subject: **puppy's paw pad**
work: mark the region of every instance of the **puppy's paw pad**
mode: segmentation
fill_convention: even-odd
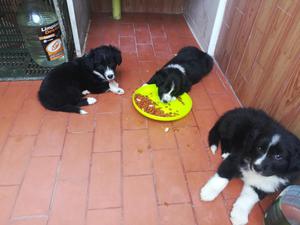
[[[97,100],[96,99],[92,97],[88,97],[87,100],[87,101],[89,105],[94,104],[95,104]]]
[[[85,115],[89,113],[87,112],[86,111],[81,109],[79,113],[82,115]]]
[[[219,193],[215,190],[207,185],[203,187],[200,192],[200,199],[203,201],[211,201],[215,199]]]
[[[125,93],[125,92],[122,88],[118,88],[116,92],[116,93],[120,95]]]
[[[82,91],[82,93],[83,95],[87,95],[91,93],[87,90],[86,90]]]
[[[211,144],[210,149],[213,155],[214,154],[215,154],[217,150],[217,146],[216,145],[212,145]]]
[[[248,217],[247,213],[243,212],[242,210],[238,210],[234,208],[231,212],[230,219],[233,225],[244,225],[248,223]]]

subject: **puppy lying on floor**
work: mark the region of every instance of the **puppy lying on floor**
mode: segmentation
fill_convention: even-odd
[[[43,80],[38,93],[39,100],[44,107],[50,110],[67,112],[71,112],[83,114],[87,114],[88,113],[79,107],[95,103],[97,99],[90,97],[84,98],[84,96],[90,93],[102,93],[108,91],[118,94],[124,94],[124,90],[118,87],[118,83],[114,81],[115,77],[115,72],[117,65],[120,65],[122,61],[121,52],[116,47],[110,46],[101,46],[91,50],[89,54],[69,62],[64,63],[56,67],[49,72]]]
[[[179,96],[185,92],[189,92],[193,84],[198,82],[213,69],[213,59],[208,54],[203,52],[199,49],[195,47],[189,46],[181,49],[176,56],[163,66],[160,70],[156,72],[153,76],[146,84],[155,84],[158,88],[158,94],[162,102],[166,103],[176,99]]]
[[[295,136],[261,110],[257,110],[249,108],[239,108],[227,112],[217,121],[209,133],[209,145],[213,154],[216,152],[218,144],[221,143],[221,148],[223,161],[220,165],[216,173],[206,184],[201,190],[200,197],[203,201],[212,201],[218,196],[227,185],[232,178],[241,178],[244,182],[243,190],[233,206],[231,213],[231,220],[233,225],[243,225],[248,223],[248,216],[255,204],[267,195],[283,189],[300,176],[300,140]]]

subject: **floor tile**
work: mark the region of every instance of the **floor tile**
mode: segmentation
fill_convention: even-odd
[[[35,135],[39,132],[40,126],[41,125],[45,110],[44,109],[37,100],[33,100],[29,99],[31,100],[26,100],[23,105],[15,120],[15,122],[10,133],[12,135]]]
[[[0,149],[2,149],[2,148],[5,143],[10,132],[12,126],[14,122],[15,116],[0,116],[0,125],[1,123],[0,130]]]
[[[120,191],[121,187],[121,152],[109,152],[107,153],[94,153],[92,158],[91,173],[89,189],[89,209],[111,208],[116,207],[121,207],[121,195]]]
[[[126,131],[123,131],[123,175],[139,175],[150,174],[152,173],[151,162],[151,157],[150,153],[148,135],[147,130],[130,130]]]
[[[153,60],[154,56],[154,52],[153,47],[151,44],[138,44],[137,46],[138,56],[139,60]]]
[[[209,94],[225,93],[226,89],[226,88],[223,84],[219,77],[217,70],[218,70],[217,66],[214,66],[213,70],[206,76],[205,76],[201,82],[203,83],[203,85]]]
[[[73,114],[70,117],[68,125],[68,132],[72,133],[76,133],[91,132],[95,129],[95,122],[94,115],[89,113],[87,115]]]
[[[123,52],[137,52],[136,45],[136,41],[134,37],[130,36],[122,37],[121,35],[120,40],[120,50]]]
[[[159,68],[157,62],[153,60],[154,61],[140,61],[138,62],[139,70],[139,76],[140,78],[143,82],[144,83],[148,82],[150,79],[155,73]]]
[[[124,98],[122,104],[123,109],[122,116],[122,128],[125,129],[144,129],[148,127],[148,123],[146,118],[143,116],[133,107],[131,97],[130,99],[126,98]]]
[[[187,188],[182,166],[178,154],[177,150],[168,150],[164,151],[157,151],[153,152],[153,161],[156,184],[156,188],[158,197],[159,204],[163,204],[188,202],[190,201]]]
[[[192,99],[193,103],[193,110],[211,109],[213,109],[213,105],[211,99],[207,93],[205,89],[201,83],[197,83],[199,84],[194,85],[191,90],[190,95]]]
[[[122,96],[109,92],[105,93],[104,93],[97,96],[96,111],[96,113],[120,113],[122,109]]]
[[[192,208],[190,204],[178,204],[174,205],[163,205],[159,207],[161,222],[162,225],[196,225],[196,220],[195,220]]]
[[[181,127],[179,128],[175,128],[175,133],[179,149],[200,149],[203,145],[200,138],[200,133],[198,127]]]
[[[149,25],[150,33],[153,39],[153,37],[162,37],[166,38],[166,35],[163,24],[159,23],[152,23],[150,24]]]
[[[176,121],[172,122],[173,127],[175,128],[184,127],[191,126],[195,126],[197,125],[192,110],[188,115],[181,119]]]
[[[134,36],[134,25],[131,23],[121,23],[119,27],[119,35],[122,36]]]
[[[0,154],[0,185],[9,185],[20,184],[24,176],[27,166],[28,165],[33,148],[35,137],[33,136],[17,136],[13,137],[9,137],[6,144],[4,148]]]
[[[122,180],[124,180],[123,194],[124,202],[124,225],[139,225],[144,224],[146,220],[148,225],[158,225],[158,214],[156,206],[156,201],[153,180],[152,176],[132,176],[130,177],[126,177]]]
[[[149,28],[148,24],[135,24],[134,27],[135,28],[135,32],[136,40],[137,44],[151,44],[151,39],[150,35]]]
[[[160,53],[164,52],[167,53],[171,53],[171,49],[169,45],[168,39],[167,38],[162,36],[163,37],[158,36],[160,37],[154,37],[152,38],[154,51],[156,52],[160,52]]]
[[[179,149],[180,155],[181,156],[185,172],[200,171],[207,171],[212,169],[210,159],[208,155],[208,149],[204,147],[200,147],[199,149],[193,149],[186,147],[187,148]]]
[[[39,157],[37,158],[32,158],[27,170],[25,177],[20,189],[14,210],[12,217],[16,217],[27,216],[41,214],[47,214],[49,209],[56,176],[58,162],[59,158],[57,157]]]
[[[58,115],[49,115],[49,114],[45,116],[45,117],[40,129],[40,131],[37,137],[36,143],[35,145],[33,154],[36,156],[57,156],[61,155],[65,138],[66,129],[67,125],[68,119],[66,116]]]
[[[29,92],[29,88],[26,86],[16,84],[20,82],[16,82],[12,85],[9,85],[5,93],[0,97],[0,101],[2,105],[6,105],[5,106],[4,108],[3,106],[0,112],[0,115],[6,115],[4,116],[13,115],[19,111],[22,106],[24,101],[27,96]]]
[[[121,145],[121,135],[120,118],[120,114],[118,113],[112,113],[110,114],[100,114],[96,115],[96,127],[94,141],[94,152],[115,151],[120,151]]]
[[[200,140],[201,140],[203,145],[208,147],[208,134],[210,130],[214,125],[217,121],[219,117],[214,109],[204,109],[202,110],[193,110],[193,113],[196,120],[197,124],[199,128],[200,136]]]
[[[0,214],[0,224],[4,224],[3,225],[8,223],[10,216],[14,206],[18,191],[19,187],[17,186],[0,186],[0,209],[1,207]]]
[[[75,133],[92,132],[95,128],[96,124],[95,119],[95,114],[97,106],[97,102],[94,104],[83,107],[81,108],[89,113],[84,115],[83,115],[76,113],[74,113],[70,114],[68,125],[68,132]],[[97,99],[98,96],[94,95],[89,97],[93,97]]]
[[[64,180],[76,181],[78,182],[83,180],[88,179],[92,148],[92,143],[93,133],[80,133],[78,134],[67,134],[65,142],[62,156],[61,161],[61,165],[60,170],[59,179]]]
[[[47,217],[44,217],[40,218],[28,218],[12,220],[10,224],[11,225],[46,225],[47,223]]]
[[[88,185],[87,180],[68,180],[64,179],[57,182],[56,187],[55,194],[51,208],[49,219],[47,225],[80,225],[84,224],[87,205],[87,189]]]
[[[227,94],[212,94],[210,95],[215,109],[218,114],[218,115],[222,115],[227,111],[233,109],[237,107],[240,107],[239,103],[236,101],[234,96],[231,96]]]
[[[160,149],[176,148],[177,146],[174,131],[172,128],[172,124],[168,122],[160,122],[149,120],[148,122],[149,130],[148,128],[150,141],[151,148],[155,150]]]
[[[120,225],[122,220],[122,213],[120,208],[115,208],[117,209],[112,209],[94,210],[89,210],[87,214],[87,225]]]

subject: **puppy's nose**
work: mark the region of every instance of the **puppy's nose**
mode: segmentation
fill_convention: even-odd
[[[162,99],[163,103],[168,103],[168,101],[167,100],[163,100]]]
[[[113,75],[111,74],[106,77],[109,79],[113,79]]]
[[[255,171],[260,172],[262,171],[262,166],[261,165],[253,164],[253,167]]]

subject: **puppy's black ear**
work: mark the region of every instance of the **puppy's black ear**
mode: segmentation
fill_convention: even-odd
[[[183,83],[183,92],[189,92],[191,90],[192,84],[189,80],[184,78]]]
[[[91,70],[95,69],[94,68],[94,55],[95,53],[93,49],[88,54],[84,56],[83,57],[83,61],[86,66]]]
[[[258,137],[260,133],[259,129],[255,128],[253,128],[247,135],[244,140],[243,144],[244,148],[247,152],[250,152],[254,147],[255,149],[254,143],[255,141]]]
[[[163,76],[161,71],[157,71],[151,78],[147,83],[150,84],[156,84],[157,87],[159,87],[163,85],[164,81]]]
[[[122,59],[121,52],[118,48],[115,47],[110,45],[110,47],[112,50],[113,54],[113,58],[116,64],[119,65],[122,63]]]
[[[290,160],[289,171],[292,172],[299,172],[300,170],[300,144],[299,146],[295,146],[292,151],[290,156]]]

